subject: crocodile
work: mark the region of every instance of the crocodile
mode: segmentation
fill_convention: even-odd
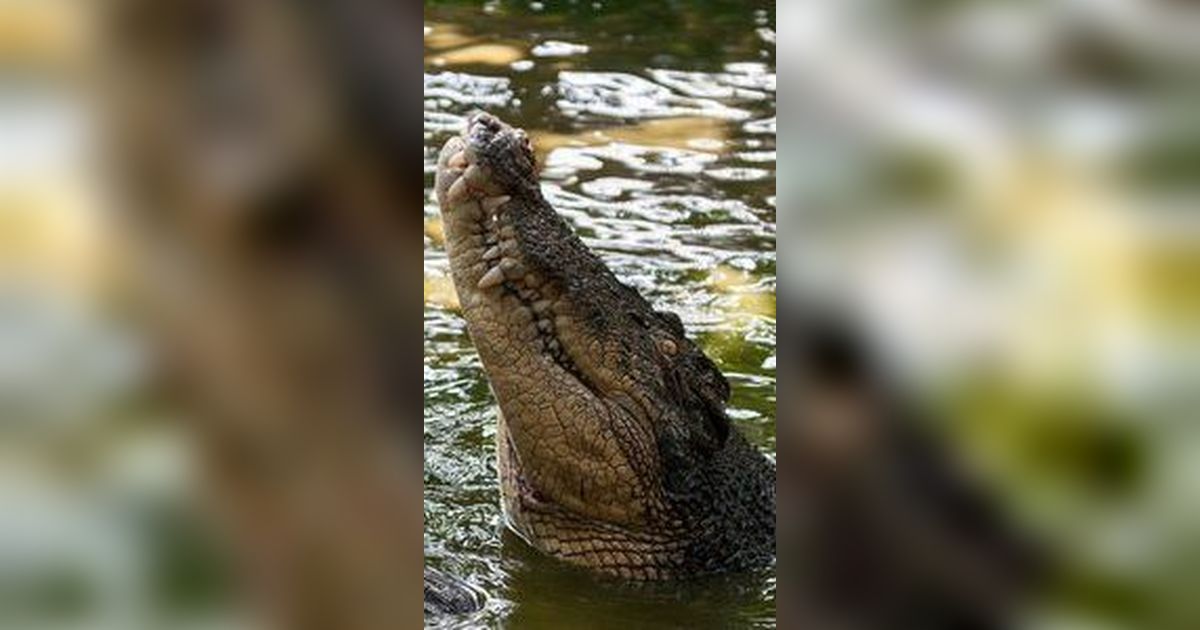
[[[770,567],[775,558],[776,466],[737,430],[725,409],[731,387],[714,363],[687,333],[677,314],[657,309],[634,288],[622,282],[547,201],[541,190],[528,134],[482,111],[470,117],[463,133],[448,140],[439,154],[435,190],[441,209],[452,276],[467,327],[497,402],[497,456],[502,509],[507,526],[533,547],[566,563],[628,581],[661,581]]]

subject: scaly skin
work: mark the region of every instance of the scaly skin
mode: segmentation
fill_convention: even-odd
[[[657,580],[749,569],[771,564],[775,551],[775,467],[733,428],[724,410],[730,388],[715,366],[687,336],[677,315],[656,310],[632,288],[622,284],[542,197],[526,135],[487,114],[476,114],[462,136],[449,139],[440,154],[436,182],[454,281],[471,335],[501,410],[497,436],[503,505],[508,525],[536,548],[571,563],[629,579]]]

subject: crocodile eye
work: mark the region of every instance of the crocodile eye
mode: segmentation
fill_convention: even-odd
[[[669,356],[675,356],[678,351],[678,345],[674,340],[668,339],[661,339],[658,344],[660,351]]]

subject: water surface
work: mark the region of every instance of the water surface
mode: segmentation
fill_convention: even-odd
[[[776,277],[774,3],[715,2],[696,6],[671,3],[581,2],[555,8],[538,4],[427,2],[425,12],[424,144],[425,184],[425,549],[429,564],[463,576],[489,593],[488,605],[479,615],[445,625],[527,628],[774,627],[774,572],[647,587],[599,579],[536,554],[501,524],[494,455],[495,411],[481,366],[465,330],[449,276],[432,184],[437,151],[475,109],[485,109],[528,131],[535,142],[546,197],[623,280],[638,289],[657,307],[676,311],[728,377],[734,390],[729,412],[737,426],[772,456],[775,444],[775,295]]]

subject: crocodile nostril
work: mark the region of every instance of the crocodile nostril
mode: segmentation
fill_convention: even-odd
[[[493,116],[484,112],[480,112],[471,118],[471,127],[481,126],[484,130],[494,132],[499,129],[499,120]]]

